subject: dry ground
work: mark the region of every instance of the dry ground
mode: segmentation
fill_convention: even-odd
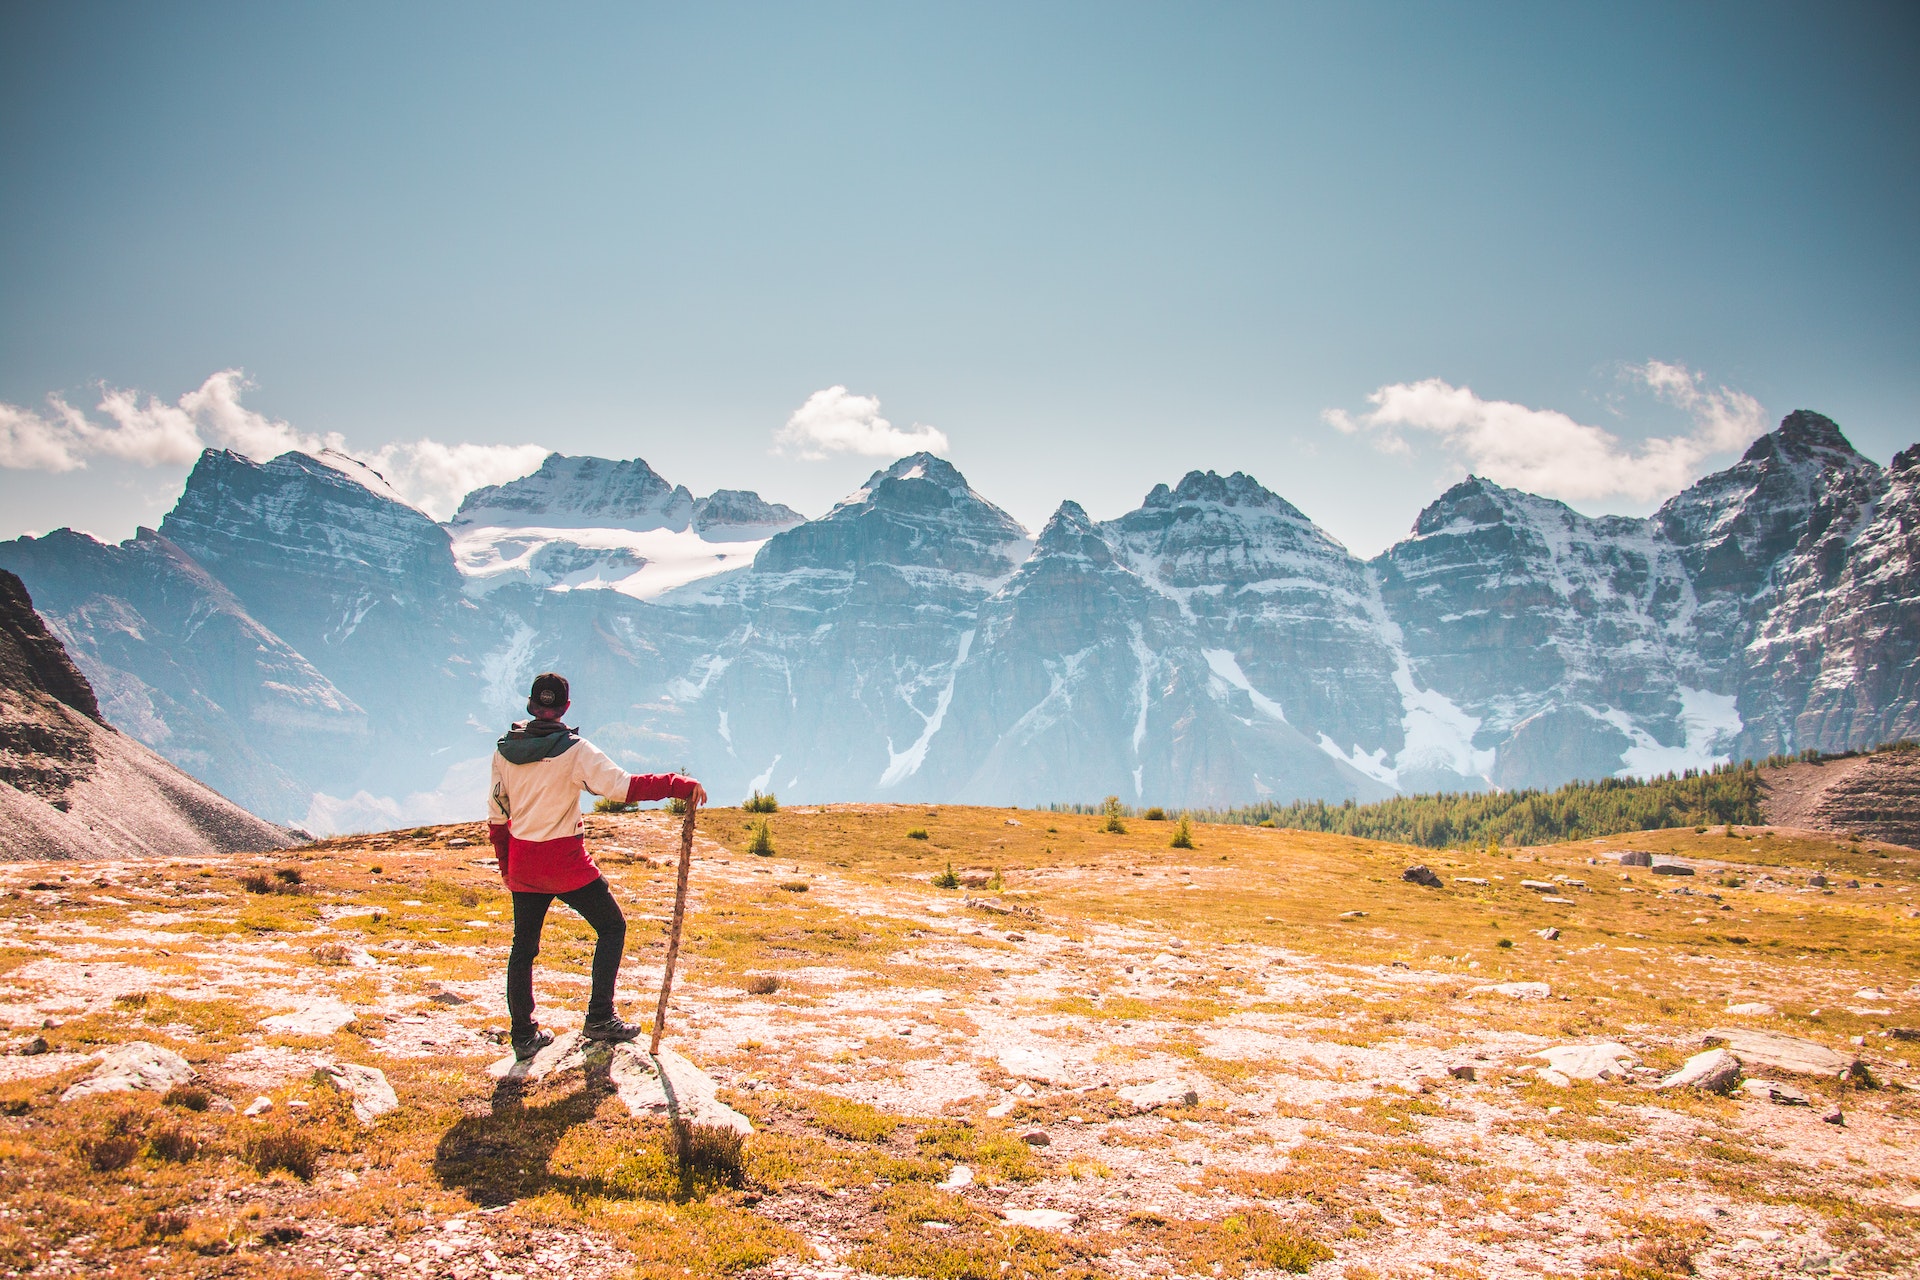
[[[1913,1274],[1920,1236],[1919,1078],[1920,968],[1919,854],[1890,846],[1760,830],[1660,832],[1524,851],[1440,853],[1296,832],[1199,825],[1193,851],[1168,848],[1172,825],[1133,820],[1117,835],[1091,817],[966,808],[839,806],[773,814],[774,857],[747,856],[750,814],[702,814],[693,906],[668,1041],[711,1073],[759,1130],[741,1146],[630,1119],[602,1082],[563,1072],[524,1089],[494,1083],[509,908],[476,825],[330,841],[266,858],[0,866],[0,1014],[15,1048],[0,1060],[0,1275],[849,1276],[1221,1275],[1618,1277]],[[1862,1056],[1872,1081],[1797,1080],[1812,1106],[1657,1091],[1651,1084],[1718,1025],[1778,1029]],[[669,819],[644,813],[590,820],[590,838],[630,917],[627,1014],[650,1012],[671,885]],[[102,1048],[137,1038],[178,1050],[196,1065],[204,1090],[57,1100]],[[578,1025],[590,936],[557,906],[536,981],[549,1027]],[[1531,1072],[1544,1046],[1624,1042],[1647,1070],[1632,1080],[1556,1088]],[[313,1070],[328,1059],[381,1067],[402,1108],[364,1127]],[[269,1032],[262,1019],[336,999],[354,1016],[326,1035]],[[1116,1091],[1147,1080],[1190,1086],[1198,1100],[1140,1113]],[[1700,873],[1683,879],[1617,865],[1625,847],[1685,856]],[[937,888],[947,866],[999,876],[993,887]],[[1057,1230],[1009,1222],[1007,1210],[1070,1214]],[[1548,984],[1545,997],[1476,990],[1519,980]],[[1400,880],[1416,860],[1443,877],[1437,890]],[[237,1113],[259,1095],[275,1106],[254,1120]],[[957,1164],[973,1181],[942,1189]]]

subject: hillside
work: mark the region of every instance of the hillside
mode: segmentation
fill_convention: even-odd
[[[287,832],[256,818],[103,722],[92,688],[42,622],[18,577],[0,570],[0,859],[89,859],[105,857],[190,856],[283,848],[295,842]]]
[[[1106,833],[1094,816],[923,806],[835,806],[770,814],[774,857],[746,853],[754,815],[714,809],[700,815],[690,917],[666,1045],[704,1069],[754,1132],[671,1128],[631,1111],[632,1073],[551,1051],[523,1078],[496,1079],[509,908],[476,823],[327,841],[274,856],[0,866],[0,1011],[19,1038],[0,1068],[0,1269],[43,1274],[727,1278],[1226,1276],[1588,1275],[1596,1280],[1911,1274],[1920,1256],[1920,858],[1882,847],[1753,828],[1736,841],[1683,829],[1532,848],[1436,855],[1340,836],[1201,824],[1192,850],[1171,850],[1161,822]],[[623,994],[629,1017],[651,1008],[672,879],[673,819],[644,813],[588,819],[590,838],[631,919]],[[563,1033],[579,1025],[591,939],[572,914],[555,912],[535,980],[545,1022]],[[1729,1094],[1661,1083],[1712,1045],[1726,1046]],[[152,1088],[92,1093],[106,1051],[149,1064]],[[1685,877],[1616,863],[1629,847],[1693,870]],[[1439,875],[1435,888],[1401,878],[1416,855]]]
[[[1403,842],[1429,848],[1544,843],[1648,829],[1766,824],[1848,837],[1857,836],[1910,847],[1920,845],[1920,752],[1905,744],[1856,756],[1728,766],[1676,776],[1569,783],[1555,790],[1407,796],[1367,805],[1312,803],[1254,805],[1207,815],[1213,820],[1267,825]]]

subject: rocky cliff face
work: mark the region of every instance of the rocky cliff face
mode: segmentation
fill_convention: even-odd
[[[540,668],[570,673],[583,726],[630,768],[692,768],[728,799],[759,786],[795,799],[1043,801],[1110,794],[1179,807],[1307,797],[1371,799],[1397,791],[1555,785],[1570,778],[1684,769],[1771,750],[1840,749],[1920,732],[1920,574],[1915,557],[1920,449],[1882,471],[1819,414],[1795,413],[1730,469],[1705,478],[1648,519],[1590,518],[1558,503],[1469,478],[1422,511],[1408,538],[1364,564],[1252,477],[1194,472],[1105,524],[1065,502],[1035,541],[940,458],[903,458],[813,522],[738,490],[696,499],[642,463],[551,456],[535,476],[474,494],[442,529],[345,460],[288,455],[265,465],[210,452],[161,530],[112,548],[68,532],[0,545],[102,694],[106,713],[178,761],[287,817],[331,827],[457,816],[475,805],[492,739]]]
[[[257,819],[102,722],[93,689],[37,613],[20,578],[0,570],[0,859],[177,856],[285,847],[293,842],[289,834]]]

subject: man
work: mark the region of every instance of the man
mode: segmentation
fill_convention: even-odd
[[[554,1040],[533,1018],[532,970],[549,906],[556,896],[589,923],[597,934],[584,1036],[590,1040],[616,1042],[634,1040],[643,1030],[620,1019],[614,1009],[614,990],[625,942],[625,919],[606,881],[585,850],[579,798],[583,790],[630,803],[674,797],[699,807],[707,794],[696,780],[675,774],[629,775],[561,720],[571,704],[568,680],[550,671],[534,678],[527,707],[532,719],[515,723],[499,741],[492,762],[488,833],[514,907],[514,932],[505,981],[515,1057],[525,1061]]]

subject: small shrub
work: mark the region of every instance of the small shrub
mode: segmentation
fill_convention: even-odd
[[[1123,808],[1117,796],[1109,794],[1102,802],[1103,823],[1100,829],[1104,833],[1125,834],[1126,828],[1123,821]]]
[[[1167,821],[1167,815],[1164,809],[1158,806],[1148,807],[1142,816],[1144,820],[1156,822]]]
[[[380,865],[373,865],[368,868],[369,873],[377,876],[384,873],[384,868]]]
[[[200,1152],[201,1141],[182,1125],[170,1124],[157,1129],[149,1136],[147,1146],[150,1155],[155,1158],[180,1163],[190,1161]]]
[[[351,956],[350,949],[344,944],[337,942],[317,944],[309,951],[315,962],[324,966],[336,967],[348,964]]]
[[[769,823],[763,819],[752,826],[747,852],[753,856],[770,857],[774,855],[775,849]]]
[[[1271,829],[1277,828],[1277,824],[1273,818],[1266,818],[1257,824],[1258,826]]]
[[[319,1151],[314,1139],[300,1130],[289,1127],[274,1130],[258,1135],[248,1144],[247,1160],[263,1177],[277,1170],[285,1170],[303,1181],[310,1181],[316,1168]]]
[[[141,1237],[143,1241],[157,1241],[180,1236],[187,1228],[190,1219],[181,1214],[169,1211],[157,1211],[146,1215],[141,1224]]]
[[[745,812],[767,814],[777,812],[778,804],[776,795],[772,793],[763,794],[756,788],[747,800],[743,802],[741,807]]]
[[[738,1189],[746,1184],[743,1137],[732,1129],[716,1126],[696,1125],[687,1127],[681,1136],[680,1153],[683,1177],[696,1181],[710,1181]]]
[[[90,1168],[96,1173],[109,1173],[125,1168],[139,1152],[141,1145],[140,1139],[128,1134],[111,1134],[107,1136],[88,1140],[82,1144],[82,1152]]]
[[[959,887],[960,882],[949,861],[944,871],[934,877],[932,882],[935,887],[945,889],[955,889]]]
[[[909,830],[906,834],[909,839],[924,841],[930,839],[929,832],[923,828],[915,828]]]
[[[687,810],[687,802],[684,798],[672,797],[667,800],[665,808],[668,813],[678,816],[683,816]]]
[[[1193,841],[1190,821],[1186,815],[1182,815],[1170,841],[1170,847],[1178,849],[1191,849],[1195,847]]]
[[[145,1008],[149,1002],[149,993],[139,992],[126,994],[115,997],[114,1003],[118,1008],[131,1009]]]
[[[637,804],[630,804],[624,800],[614,797],[603,797],[595,801],[593,812],[600,815],[613,814],[622,814],[634,812],[638,808]]]
[[[197,1112],[207,1111],[211,1101],[209,1091],[199,1086],[183,1084],[173,1086],[163,1097],[162,1102],[166,1105]]]
[[[779,989],[779,981],[775,976],[762,974],[749,977],[745,988],[750,995],[772,995]]]
[[[823,1094],[813,1099],[812,1108],[816,1121],[825,1132],[837,1137],[859,1142],[882,1142],[899,1127],[899,1119],[870,1105]]]
[[[268,894],[274,892],[274,886],[267,876],[258,872],[246,874],[240,877],[240,883],[246,892],[256,894]]]
[[[272,874],[275,880],[281,884],[289,886],[298,885],[303,882],[303,874],[299,869],[290,867],[275,868]]]
[[[1508,949],[1512,948],[1515,944],[1511,939],[1505,938],[1500,938],[1496,944],[1499,948]]]
[[[806,893],[810,887],[806,881],[785,881],[779,883],[778,887],[785,891],[793,893]]]

